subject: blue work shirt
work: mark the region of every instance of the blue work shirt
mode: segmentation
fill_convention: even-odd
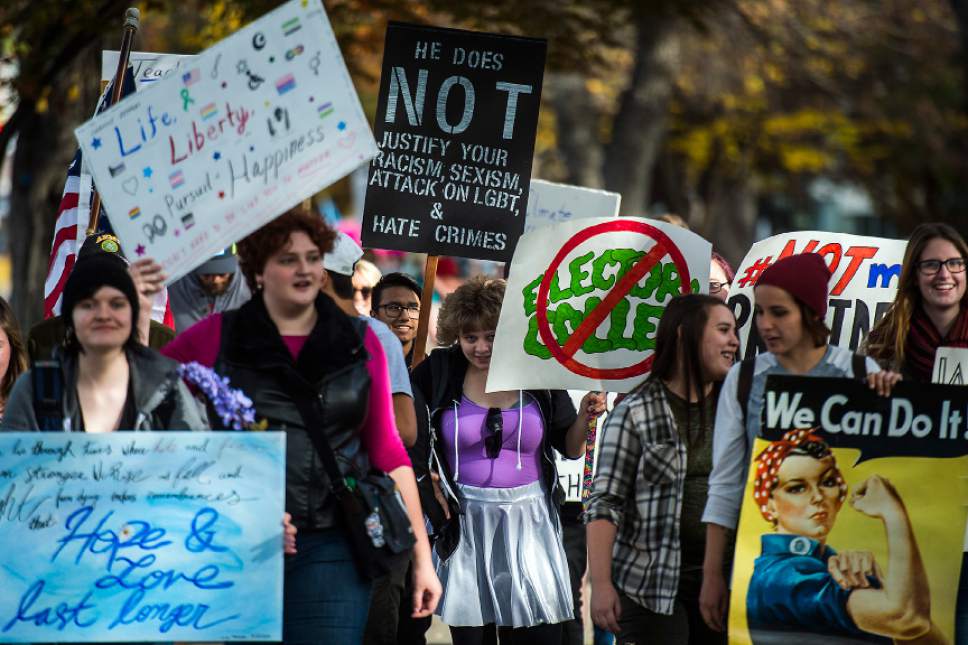
[[[828,560],[837,553],[834,549],[810,538],[794,535],[767,534],[762,536],[762,555],[756,559],[747,596],[747,617],[753,643],[775,642],[768,634],[781,634],[790,642],[791,632],[819,634],[829,643],[831,635],[848,638],[832,642],[891,643],[891,639],[865,632],[859,629],[847,611],[847,601],[852,591],[843,589],[828,572]],[[880,583],[872,577],[868,577],[872,587],[880,589]]]

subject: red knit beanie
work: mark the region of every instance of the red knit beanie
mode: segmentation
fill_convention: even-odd
[[[822,321],[825,317],[828,301],[828,284],[832,274],[822,257],[814,253],[805,253],[787,257],[776,262],[767,268],[758,279],[756,286],[769,285],[783,289],[812,310]]]

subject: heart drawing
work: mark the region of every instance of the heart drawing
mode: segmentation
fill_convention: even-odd
[[[128,194],[132,196],[136,194],[138,187],[138,180],[134,177],[130,177],[122,182],[122,189]]]

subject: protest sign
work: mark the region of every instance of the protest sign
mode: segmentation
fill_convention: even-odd
[[[667,302],[678,294],[707,291],[711,245],[693,232],[657,221],[631,218],[588,218],[552,225],[522,236],[515,253],[495,340],[487,386],[488,391],[536,388],[555,388],[626,392],[641,381],[650,368],[658,323]]]
[[[821,254],[832,273],[826,323],[832,331],[829,343],[856,350],[876,322],[880,320],[893,302],[899,278],[906,241],[814,231],[805,231],[777,235],[758,242],[752,246],[737,270],[728,302],[736,316],[744,357],[749,358],[765,349],[753,322],[754,299],[753,292],[757,279],[774,262],[794,254],[810,252]]]
[[[161,263],[171,283],[204,260],[353,170],[377,152],[373,139],[320,0],[290,1],[198,55],[175,74],[164,77],[79,127],[76,134],[114,228],[130,258],[152,257]]]
[[[182,55],[165,53],[145,52],[130,52],[129,61],[137,87],[137,91],[142,91],[156,82],[173,74],[183,64],[194,59],[195,55]],[[101,73],[101,81],[104,86],[113,79],[117,70],[120,52],[116,50],[103,50],[102,54]]]
[[[557,183],[532,178],[530,188],[524,232],[528,232],[548,225],[579,218],[596,217],[617,217],[619,213],[621,195],[617,193]]]
[[[362,228],[362,242],[369,247],[501,261],[508,261],[524,225],[547,42],[543,40],[390,22],[387,30],[375,127],[380,154],[370,165]]]
[[[966,491],[961,481],[968,466],[968,408],[961,387],[899,383],[890,397],[880,397],[864,383],[848,379],[770,376],[766,385],[762,438],[755,439],[738,530],[729,618],[730,643],[861,643],[911,640],[932,630],[928,642],[952,642],[966,508]],[[844,573],[857,566],[864,576]],[[900,613],[911,619],[905,623],[894,620]]]
[[[586,452],[580,459],[567,459],[559,453],[555,452],[557,471],[559,482],[565,493],[565,502],[582,502],[597,466],[598,447],[601,440],[601,430],[607,415],[602,415],[596,421],[596,429],[594,435],[594,441],[590,451],[586,441]],[[577,409],[586,392],[578,390],[570,390],[568,393]],[[616,395],[608,392],[606,402],[608,411],[613,409]]]
[[[939,347],[936,351],[932,382],[936,383],[954,385],[965,385],[968,381],[968,348]]]
[[[0,638],[1,642],[279,641],[282,633],[283,518],[285,481],[285,435],[277,432],[193,433],[124,433],[98,435],[70,433],[0,433]]]

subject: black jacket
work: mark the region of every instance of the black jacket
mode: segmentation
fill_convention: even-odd
[[[325,295],[318,296],[315,303],[319,318],[295,362],[267,311],[260,292],[239,309],[222,313],[221,349],[215,367],[218,372],[228,377],[233,387],[241,388],[254,402],[257,420],[267,419],[269,428],[286,431],[286,509],[296,527],[302,530],[327,529],[337,524],[337,509],[327,476],[309,434],[301,410],[310,411],[306,416],[323,419],[322,427],[312,429],[322,432],[335,452],[337,460],[344,474],[365,475],[371,466],[361,443],[360,430],[367,416],[370,380],[366,365],[368,358],[360,328]]]
[[[443,411],[462,399],[464,379],[468,364],[459,345],[449,347],[437,349],[413,370],[411,377],[416,402],[422,399],[425,404],[417,407],[418,427],[430,427],[430,452],[440,472],[451,513],[451,520],[440,532],[435,548],[441,558],[448,558],[458,544],[460,532],[459,522],[464,500],[456,486],[442,447],[440,422]],[[526,390],[538,404],[544,423],[544,437],[542,443],[542,479],[549,493],[549,504],[556,508],[564,499],[564,491],[560,488],[552,448],[565,455],[565,441],[568,430],[577,418],[576,410],[567,392],[560,390]]]

